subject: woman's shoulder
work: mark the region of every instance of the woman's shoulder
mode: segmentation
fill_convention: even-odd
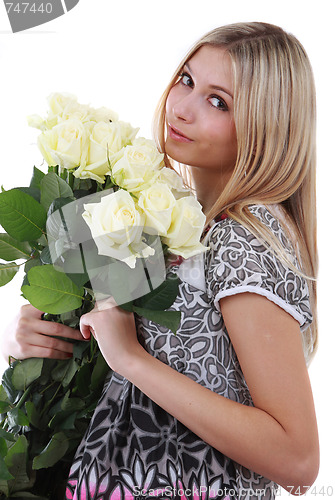
[[[223,245],[226,246],[230,243],[237,245],[239,243],[257,251],[261,251],[267,249],[268,245],[259,234],[256,238],[255,232],[242,223],[231,217],[225,217],[220,220],[213,223],[211,228],[206,237],[204,243],[212,248]],[[259,220],[260,226],[264,226],[270,233],[276,237],[283,248],[290,254],[294,255],[295,238],[293,229],[290,226],[284,211],[280,205],[271,205],[269,206],[258,204],[247,206],[251,214]]]
[[[283,218],[273,206],[253,205],[249,207],[250,211],[279,241],[290,264],[274,251],[270,242],[255,234],[241,223],[228,217],[221,221],[214,224],[208,234],[206,243],[209,249],[206,255],[205,270],[208,294],[215,306],[219,311],[219,302],[223,297],[245,292],[257,293],[266,297],[281,307],[299,321],[303,330],[310,324],[312,318],[309,301],[309,293],[307,281],[303,278],[298,270],[297,254]]]

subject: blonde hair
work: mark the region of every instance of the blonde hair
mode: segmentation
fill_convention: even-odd
[[[316,237],[316,142],[315,135],[316,111],[313,73],[305,50],[297,39],[280,28],[270,24],[255,22],[234,24],[214,29],[199,40],[180,63],[157,108],[154,120],[154,133],[158,147],[165,153],[167,165],[173,166],[165,152],[165,110],[166,100],[171,88],[176,82],[185,63],[204,45],[208,45],[222,48],[231,58],[234,80],[234,115],[237,139],[237,160],[231,177],[218,199],[207,214],[207,222],[223,212],[242,224],[263,241],[283,260],[292,267],[292,263],[277,239],[248,209],[249,205],[256,204],[271,205],[278,204],[284,208],[287,228],[292,227],[297,240],[298,256],[302,270],[300,274],[308,277],[311,305],[314,319],[310,328],[304,332],[303,338],[306,357],[308,362],[315,352],[317,344],[316,280],[318,263]]]

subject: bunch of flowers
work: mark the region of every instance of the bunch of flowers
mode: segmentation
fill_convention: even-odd
[[[32,305],[45,312],[43,318],[77,327],[81,315],[91,310],[99,298],[113,295],[118,305],[157,322],[176,332],[180,319],[180,313],[169,309],[178,294],[178,278],[166,274],[166,256],[170,253],[187,258],[207,250],[199,241],[206,221],[200,205],[175,171],[164,166],[164,157],[151,140],[136,137],[138,130],[119,119],[116,113],[106,108],[97,109],[78,103],[74,96],[67,94],[53,94],[48,98],[49,109],[46,119],[33,114],[28,120],[30,125],[39,129],[38,146],[49,168],[46,174],[35,167],[30,186],[3,190],[0,194],[0,223],[6,232],[0,233],[0,274],[0,286],[5,285],[24,267],[22,294]],[[76,449],[83,435],[99,398],[108,369],[93,337],[90,342],[75,342],[72,359],[59,361],[50,359],[13,360],[4,374],[0,388],[0,498],[62,498],[62,485]]]

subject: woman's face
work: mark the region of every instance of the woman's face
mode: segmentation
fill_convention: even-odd
[[[202,46],[183,67],[180,78],[169,92],[166,104],[166,122],[167,128],[166,151],[168,155],[177,161],[190,166],[218,170],[227,173],[233,170],[237,154],[237,146],[235,126],[233,114],[233,97],[232,92],[233,84],[231,62],[229,57],[223,49],[210,46]]]

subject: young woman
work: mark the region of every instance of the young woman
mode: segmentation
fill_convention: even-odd
[[[173,160],[185,166],[209,221],[204,243],[210,248],[202,258],[193,258],[171,267],[181,278],[180,294],[172,308],[182,311],[182,321],[177,335],[154,323],[134,316],[116,307],[94,310],[81,318],[81,334],[87,339],[92,333],[112,370],[89,428],[73,462],[66,493],[66,499],[175,498],[274,499],[278,483],[293,494],[303,494],[316,479],[319,457],[317,428],[312,395],[306,366],[315,350],[317,339],[315,276],[317,271],[315,194],[315,102],[312,72],[305,51],[297,40],[278,27],[262,23],[245,23],[218,28],[203,37],[182,61],[163,96],[155,120],[157,142],[168,162]],[[70,355],[68,343],[48,338],[48,334],[77,337],[79,332],[40,320],[41,312],[30,306],[24,306],[3,351],[18,358],[33,356],[65,357]]]

